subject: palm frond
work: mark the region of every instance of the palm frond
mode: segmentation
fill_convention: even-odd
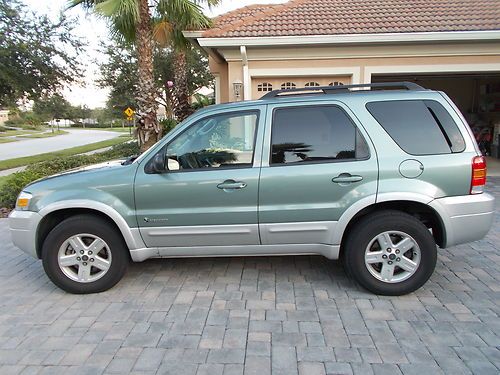
[[[104,1],[99,1],[95,6],[95,11],[109,20],[112,26],[112,30],[118,35],[122,35],[126,41],[132,41],[135,37],[136,26],[140,21],[139,9],[137,0],[106,0]]]

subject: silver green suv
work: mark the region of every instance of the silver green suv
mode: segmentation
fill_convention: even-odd
[[[311,88],[269,92],[260,100],[217,105],[198,111],[137,159],[98,165],[53,176],[27,185],[19,197],[9,220],[14,244],[32,256],[42,259],[45,272],[56,285],[71,293],[93,293],[109,289],[123,277],[130,259],[137,262],[150,258],[176,257],[320,254],[330,259],[341,259],[350,275],[369,291],[386,295],[400,295],[414,291],[427,281],[435,268],[437,254],[436,245],[442,248],[481,239],[491,227],[494,211],[494,197],[482,191],[486,181],[486,166],[467,123],[450,99],[442,92],[430,91],[411,83],[393,83]]]

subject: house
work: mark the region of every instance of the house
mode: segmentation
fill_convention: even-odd
[[[213,28],[203,31],[188,31],[184,34],[209,54],[210,69],[216,80],[216,102],[256,99],[271,90],[310,86],[352,84],[394,81],[413,81],[425,87],[445,91],[455,102],[478,133],[492,132],[500,122],[500,1],[495,0],[291,0],[282,4],[248,6],[216,17]]]
[[[8,122],[9,116],[9,110],[6,110],[0,109],[0,125],[3,125],[7,120]]]

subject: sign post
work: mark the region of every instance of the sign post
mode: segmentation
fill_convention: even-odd
[[[131,129],[133,122],[135,112],[132,108],[128,107],[124,110],[124,113],[127,119],[129,128],[129,134],[132,135]]]

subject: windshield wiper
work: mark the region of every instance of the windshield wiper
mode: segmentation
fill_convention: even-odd
[[[121,163],[121,165],[129,165],[133,163],[139,156],[140,155],[133,155],[129,157],[126,160]]]

